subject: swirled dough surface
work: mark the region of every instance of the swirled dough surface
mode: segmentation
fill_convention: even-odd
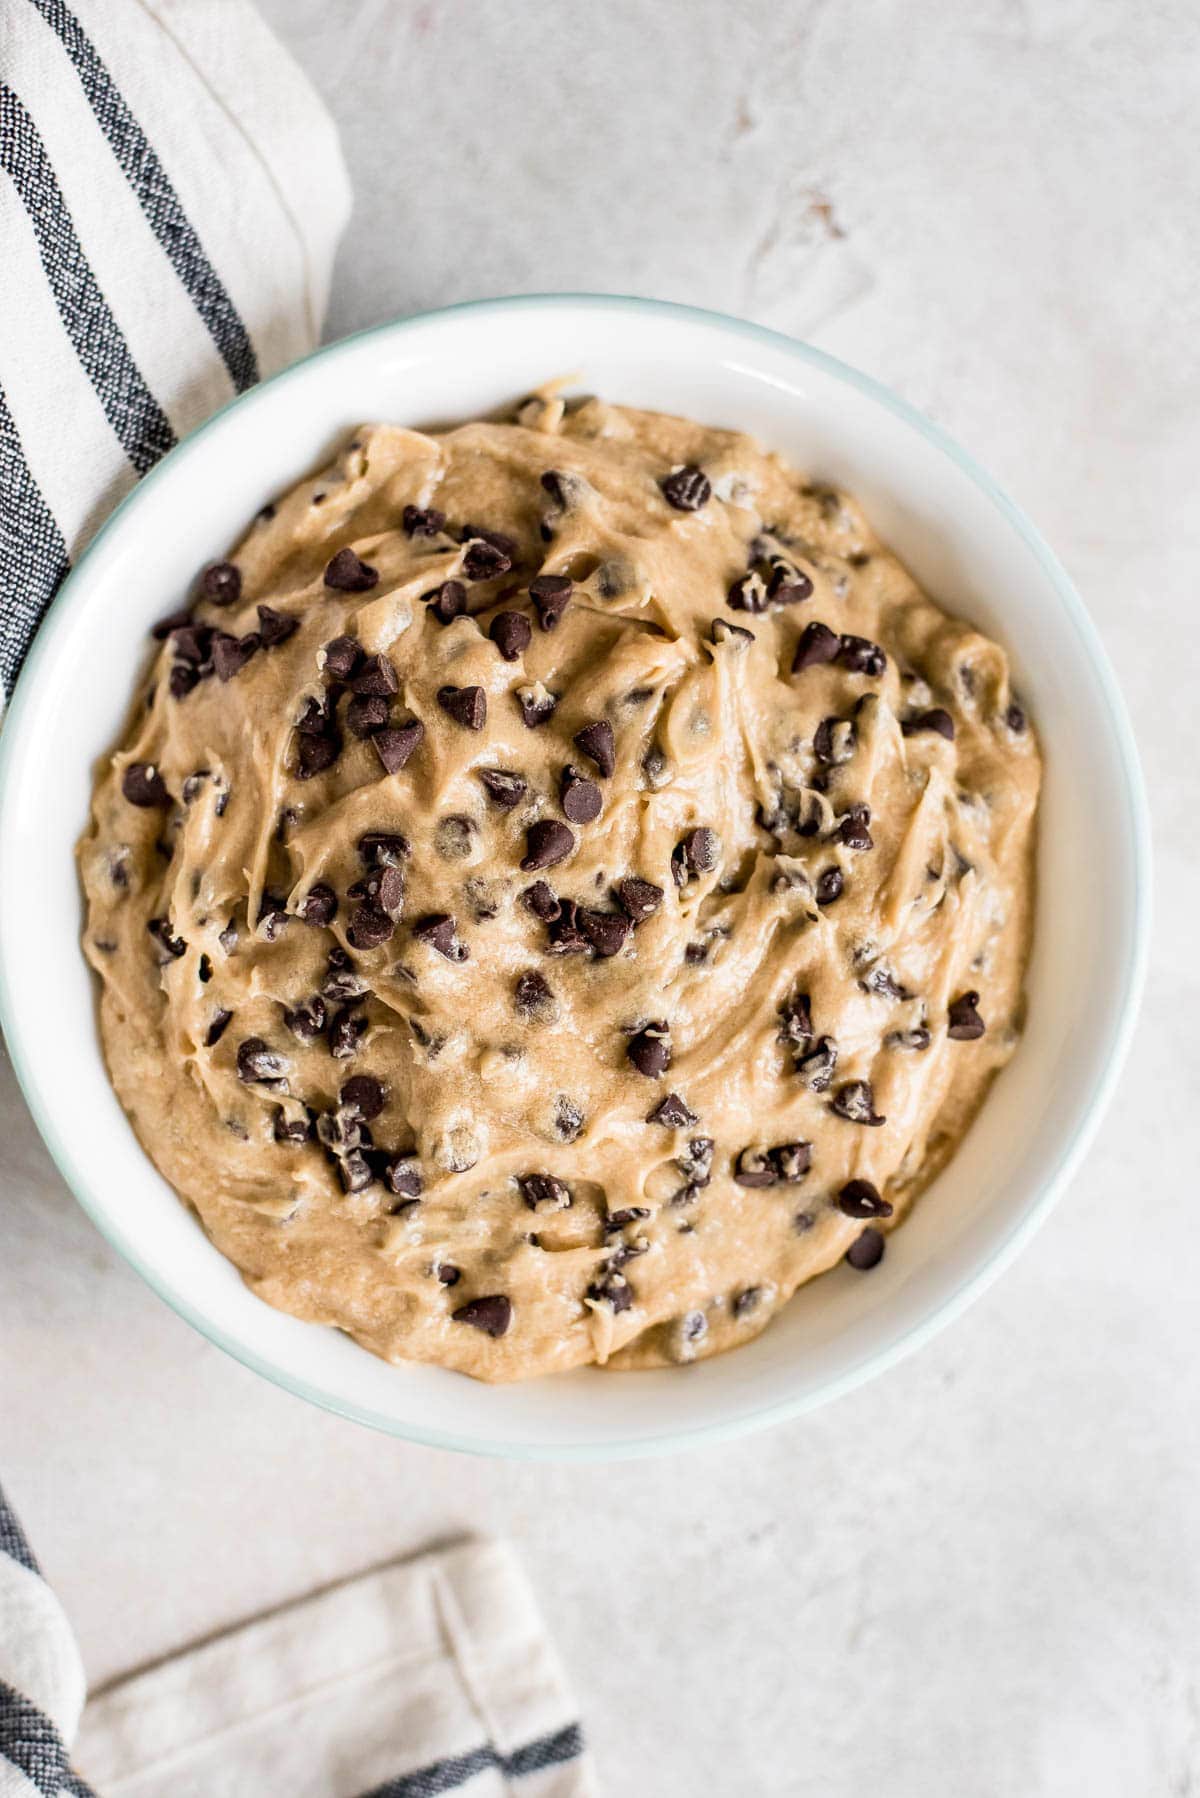
[[[1031,922],[1039,754],[998,646],[927,599],[846,495],[815,486],[741,434],[544,391],[507,419],[426,434],[384,425],[361,429],[333,464],[260,514],[229,562],[209,570],[143,686],[121,745],[99,771],[80,863],[87,897],[86,952],[100,978],[102,1037],[114,1085],[149,1155],[260,1297],[303,1318],[336,1325],[388,1360],[423,1359],[496,1381],[597,1361],[616,1368],[689,1360],[746,1341],[807,1281],[847,1257],[866,1273],[916,1194],[948,1157],[1017,1038]]]

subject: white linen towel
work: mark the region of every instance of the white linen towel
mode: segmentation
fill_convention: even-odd
[[[316,345],[324,315],[334,251],[349,209],[349,188],[333,123],[309,84],[243,0],[0,0],[0,704],[67,569],[115,503],[164,452],[220,404]],[[486,1542],[440,1551],[319,1595],[116,1685],[87,1705],[79,1750],[100,1798],[420,1798],[460,1790],[475,1797],[584,1798],[595,1789],[571,1701],[525,1582],[503,1548]],[[86,1683],[68,1622],[0,1493],[0,1798],[89,1798],[93,1789],[69,1765]]]
[[[76,1765],[105,1798],[270,1798],[426,1798],[453,1791],[469,1798],[585,1798],[595,1790],[573,1703],[525,1579],[507,1548],[496,1542],[469,1542],[374,1572],[259,1620],[99,1694],[89,1701],[76,1750]]]
[[[0,0],[0,657],[0,685],[10,691],[32,634],[71,562],[123,494],[174,443],[226,400],[316,346],[323,321],[334,252],[350,208],[349,188],[335,126],[306,79],[245,0],[27,0]]]

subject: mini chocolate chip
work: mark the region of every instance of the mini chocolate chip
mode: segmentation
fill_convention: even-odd
[[[205,1036],[205,1047],[214,1047],[220,1040],[233,1016],[232,1010],[220,1008],[212,1014]]]
[[[556,865],[568,857],[575,848],[575,836],[567,826],[556,820],[542,819],[530,826],[526,834],[526,853],[519,864],[523,871],[532,871]]]
[[[276,1108],[273,1125],[273,1138],[278,1143],[300,1146],[312,1137],[312,1124],[309,1117],[287,1117],[281,1108]]]
[[[702,508],[710,499],[712,490],[710,481],[700,468],[690,463],[675,469],[659,482],[664,497],[669,505],[676,510],[691,512]]]
[[[365,739],[388,724],[390,713],[389,700],[382,696],[357,696],[352,698],[347,709],[346,722],[352,734],[361,739]]]
[[[173,665],[168,676],[168,690],[172,699],[181,700],[199,684],[201,676],[197,668],[187,664],[180,662]]]
[[[780,1036],[782,1040],[797,1045],[808,1045],[814,1033],[810,999],[808,993],[796,993],[780,1007],[781,1027]]]
[[[235,952],[238,942],[238,932],[235,924],[232,920],[219,932],[218,941],[227,955],[231,955]]]
[[[799,1183],[810,1170],[812,1163],[812,1143],[805,1141],[798,1141],[771,1148],[768,1152],[771,1163],[784,1183]]]
[[[362,657],[361,646],[354,637],[343,635],[328,642],[323,649],[323,672],[328,679],[341,682],[350,681],[360,665]]]
[[[369,901],[356,906],[347,929],[347,939],[353,948],[360,950],[373,949],[390,940],[394,933],[395,923],[389,916]]]
[[[160,773],[154,763],[132,762],[124,769],[122,777],[122,794],[128,802],[140,808],[164,807],[171,804],[170,796]]]
[[[949,1004],[947,1036],[952,1039],[965,1041],[976,1040],[985,1034],[986,1024],[976,1009],[980,996],[977,991],[968,991]]]
[[[884,1039],[884,1046],[922,1052],[929,1048],[932,1040],[930,1032],[921,1026],[913,1029],[891,1032]]]
[[[634,1206],[619,1209],[608,1213],[604,1221],[604,1229],[606,1234],[619,1232],[633,1223],[641,1221],[651,1216],[648,1207]]]
[[[520,708],[525,726],[531,729],[540,728],[551,718],[558,704],[558,697],[551,693],[539,682],[516,689],[515,697]]]
[[[623,946],[632,928],[631,920],[621,913],[582,909],[578,913],[578,928],[600,957],[607,958],[617,954]]]
[[[385,727],[374,732],[370,739],[386,772],[395,775],[404,768],[423,739],[425,732],[423,723],[416,718],[401,725]]]
[[[867,639],[849,634],[842,634],[837,655],[837,663],[848,670],[876,677],[882,675],[886,668],[887,660],[885,653],[878,645]]]
[[[527,790],[527,782],[523,776],[506,770],[494,769],[477,769],[477,776],[491,800],[504,811],[511,810],[519,804]]]
[[[772,562],[772,570],[768,584],[768,595],[772,604],[779,607],[800,603],[810,598],[813,592],[813,584],[809,575],[780,557]]]
[[[573,588],[573,582],[564,575],[542,574],[530,583],[529,592],[537,612],[540,628],[547,633],[556,628],[568,606]]]
[[[399,682],[394,666],[385,654],[377,654],[364,658],[348,683],[356,695],[370,697],[389,697],[398,691]]]
[[[602,796],[599,787],[589,779],[585,778],[574,766],[568,765],[561,776],[560,803],[565,816],[573,824],[581,825],[596,821],[602,810]]]
[[[732,583],[727,591],[727,604],[732,609],[756,615],[764,613],[768,604],[766,583],[758,572],[752,569]]]
[[[660,1124],[671,1129],[687,1127],[698,1122],[697,1116],[688,1107],[679,1094],[672,1092],[667,1094],[647,1116],[647,1122]]]
[[[648,784],[653,790],[658,791],[667,785],[671,777],[669,764],[663,751],[659,746],[653,745],[647,751],[642,760],[642,769]]]
[[[286,1074],[288,1062],[259,1037],[250,1037],[241,1042],[237,1051],[236,1066],[239,1079],[246,1083],[262,1082],[273,1084]]]
[[[537,1173],[518,1176],[517,1184],[526,1206],[533,1211],[544,1214],[556,1212],[570,1207],[572,1200],[571,1192],[565,1183],[553,1176]]]
[[[280,612],[265,604],[259,604],[256,609],[259,620],[259,634],[264,649],[277,646],[288,640],[299,627],[299,619],[291,614]]]
[[[335,763],[341,753],[342,741],[340,735],[333,732],[326,735],[300,735],[298,745],[298,761],[297,774],[300,779],[306,780],[326,770]]]
[[[562,907],[557,897],[547,882],[540,880],[531,885],[522,895],[522,901],[532,914],[544,922],[551,922],[561,917]]]
[[[631,876],[619,881],[617,890],[620,903],[635,924],[642,922],[658,911],[664,896],[662,888],[639,877]]]
[[[435,536],[441,532],[446,522],[446,514],[435,508],[422,508],[412,504],[406,504],[403,509],[402,524],[404,532],[410,537],[421,536]]]
[[[844,876],[839,868],[832,866],[821,872],[815,884],[816,903],[820,906],[828,905],[840,897],[844,889]]]
[[[486,1295],[473,1300],[455,1310],[452,1314],[453,1320],[478,1329],[493,1338],[500,1338],[509,1330],[513,1310],[511,1301],[506,1295]]]
[[[540,483],[543,489],[550,497],[557,507],[564,509],[568,506],[570,489],[573,483],[573,477],[554,470],[547,470],[540,476]]]
[[[607,1304],[614,1313],[621,1313],[630,1309],[633,1302],[633,1292],[627,1280],[619,1273],[614,1271],[608,1273],[603,1279],[594,1283],[587,1288],[587,1295],[590,1299]]]
[[[369,1122],[378,1116],[383,1109],[386,1101],[386,1089],[381,1081],[369,1074],[362,1074],[351,1077],[340,1089],[339,1104],[353,1113],[363,1122]]]
[[[190,606],[183,606],[161,618],[151,628],[151,635],[154,640],[162,641],[176,632],[192,625],[192,611]]]
[[[340,1004],[350,1000],[370,996],[371,992],[369,985],[355,968],[349,956],[341,948],[336,947],[329,952],[328,969],[321,989],[324,997],[334,1003]]]
[[[842,1187],[837,1198],[838,1208],[847,1216],[856,1218],[887,1217],[893,1215],[893,1206],[883,1198],[873,1183],[865,1179],[853,1179]]]
[[[565,1095],[558,1094],[555,1101],[554,1129],[557,1136],[564,1142],[574,1142],[583,1130],[585,1120],[583,1110]]]
[[[893,1001],[903,1002],[914,997],[883,964],[877,964],[858,984],[863,991],[881,996]]]
[[[877,1127],[887,1122],[885,1117],[875,1113],[872,1085],[866,1081],[849,1081],[840,1086],[831,1103],[831,1108],[834,1113],[847,1121],[861,1125]]]
[[[443,913],[428,914],[413,925],[413,934],[416,939],[427,944],[449,961],[460,963],[469,958],[469,949],[457,938],[455,921],[452,915]]]
[[[459,580],[448,579],[438,587],[421,594],[421,600],[429,606],[430,613],[443,625],[448,625],[456,618],[465,614],[467,610],[467,594],[465,585]]]
[[[221,607],[232,605],[241,597],[242,579],[240,571],[235,564],[225,561],[214,563],[204,570],[200,579],[200,591],[203,598]]]
[[[288,1029],[302,1041],[313,1042],[321,1035],[326,1027],[327,1015],[325,1002],[320,994],[316,994],[292,1008],[284,1008],[284,1021]]]
[[[348,1059],[356,1053],[359,1042],[367,1029],[368,1021],[364,1016],[354,1014],[348,1006],[336,1014],[329,1027],[328,1041],[331,1055],[336,1059]]]
[[[907,737],[926,732],[934,732],[953,742],[955,736],[955,725],[951,714],[943,708],[934,708],[902,722],[902,734]]]
[[[383,866],[373,868],[347,888],[347,897],[364,900],[396,921],[402,911],[405,897],[405,876],[403,870],[396,866]]]
[[[664,1021],[659,1021],[647,1025],[633,1036],[627,1046],[627,1057],[639,1073],[648,1078],[658,1078],[668,1069],[672,1058],[669,1037],[669,1025]]]
[[[378,583],[379,573],[377,569],[363,562],[351,548],[345,547],[337,552],[327,565],[324,575],[324,584],[333,590],[350,593],[364,592],[371,589]]]
[[[700,827],[690,831],[680,840],[672,854],[672,871],[676,884],[682,887],[692,875],[711,870],[716,865],[720,851],[720,838],[715,831],[707,827]]]
[[[886,1240],[881,1232],[871,1227],[866,1227],[847,1251],[845,1257],[846,1262],[857,1271],[870,1271],[882,1261],[885,1252]]]
[[[336,696],[328,694],[321,700],[311,697],[307,699],[294,727],[301,735],[324,736],[335,730],[334,711],[336,704]]]
[[[285,900],[279,895],[264,891],[261,898],[256,924],[258,935],[267,942],[273,942],[281,935],[289,920]]]
[[[372,873],[368,878],[376,885],[373,895],[369,895],[382,911],[394,919],[398,919],[403,908],[405,893],[405,878],[402,870],[395,867],[387,867]]]
[[[189,621],[171,632],[171,650],[179,661],[194,665],[197,669],[209,661],[215,632],[212,627]]]
[[[762,1300],[764,1289],[760,1287],[749,1287],[734,1295],[731,1308],[734,1318],[740,1321],[754,1312]]]
[[[614,773],[616,763],[614,731],[608,720],[597,720],[583,728],[575,734],[573,741],[580,750],[593,761],[601,777],[608,778]]]
[[[516,611],[504,611],[494,615],[489,628],[489,635],[504,660],[511,662],[517,661],[532,640],[532,627],[527,615]]]
[[[171,959],[181,958],[186,952],[186,943],[180,938],[173,936],[169,918],[159,917],[148,920],[147,929],[150,934]]]
[[[1012,701],[1005,712],[1005,721],[1008,728],[1015,734],[1021,734],[1027,729],[1027,720],[1025,712],[1019,703]]]
[[[676,1165],[695,1187],[704,1188],[710,1183],[715,1144],[712,1138],[701,1136],[689,1140],[684,1154],[676,1158]]]
[[[357,1193],[364,1190],[372,1184],[375,1178],[374,1171],[366,1156],[361,1150],[353,1149],[337,1158],[337,1170],[345,1191],[350,1194]]]
[[[813,749],[818,761],[827,766],[839,766],[848,761],[854,753],[857,737],[853,723],[830,716],[822,720],[814,734]]]
[[[461,1270],[452,1263],[440,1263],[437,1268],[437,1278],[443,1285],[450,1286],[457,1284],[461,1277]]]
[[[411,854],[411,844],[403,834],[396,832],[370,831],[358,837],[356,848],[361,861],[368,868],[385,866],[400,867]]]
[[[839,821],[834,834],[837,840],[847,847],[861,851],[870,850],[873,846],[873,841],[868,828],[871,814],[868,806],[864,804],[853,805]]]
[[[514,988],[514,997],[517,1010],[524,1015],[532,1017],[549,1015],[555,1003],[552,989],[542,975],[534,970],[527,970],[518,976]]]
[[[494,541],[481,538],[473,538],[467,543],[461,566],[462,573],[469,582],[479,582],[498,577],[510,571],[513,565],[514,555]],[[500,534],[494,533],[492,538],[498,538]]]
[[[743,627],[735,625],[720,617],[712,619],[710,630],[710,639],[713,644],[718,646],[726,642],[730,642],[734,649],[744,649],[756,640],[753,632]]]
[[[581,909],[574,900],[561,900],[558,904],[558,915],[550,922],[548,932],[548,953],[557,956],[578,952],[582,953],[594,946],[591,938],[585,935],[580,923]]]
[[[795,1061],[795,1071],[809,1090],[820,1093],[829,1089],[838,1060],[838,1047],[831,1037],[821,1036],[817,1040],[812,1050]]]
[[[799,639],[792,663],[792,673],[797,673],[811,666],[832,663],[839,655],[841,648],[841,638],[824,624],[813,621],[806,626]]]
[[[424,1190],[424,1183],[416,1156],[410,1153],[402,1153],[388,1158],[383,1170],[384,1183],[392,1193],[410,1199],[418,1198]]]
[[[781,1175],[766,1152],[746,1148],[739,1152],[734,1165],[733,1176],[736,1183],[744,1187],[753,1189],[766,1188],[777,1184]]]
[[[440,707],[457,723],[464,728],[477,732],[483,729],[487,715],[487,700],[483,687],[473,686],[462,688],[447,684],[438,690],[437,701]]]

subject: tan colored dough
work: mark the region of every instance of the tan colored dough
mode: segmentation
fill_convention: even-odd
[[[299,619],[294,635],[177,699],[169,691],[173,643],[163,645],[121,746],[100,770],[80,862],[88,903],[85,951],[100,977],[102,1038],[115,1087],[148,1153],[258,1294],[284,1310],[343,1329],[388,1360],[429,1360],[490,1380],[516,1379],[594,1361],[625,1367],[694,1359],[752,1337],[804,1282],[840,1261],[865,1226],[836,1207],[847,1181],[870,1180],[900,1216],[953,1149],[1018,1034],[1032,915],[1034,821],[1041,765],[1033,732],[1014,711],[1004,651],[921,593],[846,496],[815,487],[742,435],[590,401],[568,408],[547,389],[509,421],[427,435],[382,425],[361,430],[336,463],[258,518],[235,555],[242,595],[227,609],[201,599],[195,617],[241,638],[256,629],[259,602]],[[403,909],[390,942],[352,956],[373,996],[351,1009],[367,1023],[350,1058],[296,1038],[283,1015],[318,993],[356,907],[346,890],[365,873],[356,843],[369,830],[406,836]],[[324,645],[347,633],[395,668],[394,720],[420,719],[425,737],[401,771],[386,775],[373,743],[350,734],[330,770],[298,780],[296,719],[324,689]],[[348,1194],[324,1145],[276,1141],[276,1118],[333,1113],[345,1081],[366,1073],[386,1083],[387,1104],[369,1126],[377,1150],[415,1153],[424,1192],[407,1204],[378,1179]],[[665,898],[613,956],[547,953],[548,929],[521,900],[538,877],[583,907],[616,913],[615,883],[631,875],[657,884]],[[406,504],[512,536],[520,550],[513,570],[466,586],[471,614],[440,625],[422,596],[460,574],[467,551],[448,534],[406,534]],[[601,789],[602,816],[574,826],[574,853],[540,875],[519,870],[530,824],[557,819],[568,764]],[[812,581],[811,597],[755,615],[729,608],[727,589],[769,553]],[[799,635],[813,620],[883,647],[882,676],[821,664],[790,673]],[[781,1010],[800,992],[839,1056],[830,1089],[811,1091],[781,1030]],[[748,1189],[732,1177],[739,1152],[811,1143],[811,1169],[799,1180]],[[630,1065],[629,1034],[658,1019],[670,1024],[671,1067],[657,1080]],[[527,588],[538,572],[570,574],[575,592],[557,629],[540,629]],[[238,1047],[256,1037],[285,1059],[288,1095],[238,1077]],[[672,854],[692,829],[718,833],[716,864],[675,885]],[[669,506],[660,482],[691,463],[705,470],[713,495],[694,512]],[[368,592],[331,591],[322,571],[348,544],[380,577]],[[528,614],[533,637],[518,661],[503,660],[487,631],[498,610]],[[607,779],[571,739],[600,718],[612,723],[617,766]],[[436,701],[444,685],[486,693],[485,728],[464,729]],[[831,768],[814,759],[814,735],[825,718],[854,724],[849,759]],[[122,795],[131,762],[158,769],[172,803],[139,808]],[[510,1327],[497,1338],[452,1315],[475,1298],[509,1299]],[[844,1082],[870,1081],[878,1127],[845,1120],[830,1105]],[[987,1032],[975,1041],[947,1038],[948,1007],[974,990]],[[448,912],[469,959],[449,960],[411,926]],[[518,771],[528,790],[512,811],[489,800],[479,769]],[[571,1204],[531,1210],[516,1181],[532,1173],[562,1181]],[[294,916],[309,888],[324,881],[340,898],[331,929]],[[553,990],[543,1016],[519,1011],[514,986],[530,970]],[[869,850],[834,839],[852,804],[870,807]],[[667,1093],[678,1093],[698,1121],[678,1129],[646,1119]],[[952,713],[956,738],[900,726],[937,706]],[[528,729],[516,695],[557,695],[550,721]],[[813,887],[827,869],[842,872],[842,896],[820,906]],[[256,923],[266,893],[288,909],[282,928]],[[147,927],[157,917],[183,953],[171,956]],[[755,633],[714,643],[714,618]],[[213,1048],[205,1037],[220,1010],[233,1016]],[[648,1212],[605,1234],[606,1216]],[[924,1050],[896,1040],[927,1029]]]

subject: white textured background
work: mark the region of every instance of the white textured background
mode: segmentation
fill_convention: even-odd
[[[63,1190],[2,1067],[0,1126],[6,1172],[0,1221],[0,1466],[100,1679],[316,1585],[467,1527],[515,1538],[566,1657],[609,1790],[645,1798],[795,1794],[810,1798],[1181,1798],[1200,1790],[1200,1192],[1200,994],[1196,963],[1200,733],[1195,591],[1200,577],[1200,11],[1188,0],[442,0],[265,0],[264,8],[340,118],[359,202],[335,284],[331,335],[410,310],[492,292],[573,287],[649,293],[733,310],[812,339],[881,376],[965,441],[1034,515],[1061,553],[1098,619],[1134,712],[1156,818],[1158,921],[1148,1000],[1127,1075],[1095,1151],[1054,1219],[998,1288],[921,1356],[816,1417],[734,1446],[653,1463],[575,1470],[474,1463],[377,1438],[278,1393],[203,1343],[118,1263]]]

